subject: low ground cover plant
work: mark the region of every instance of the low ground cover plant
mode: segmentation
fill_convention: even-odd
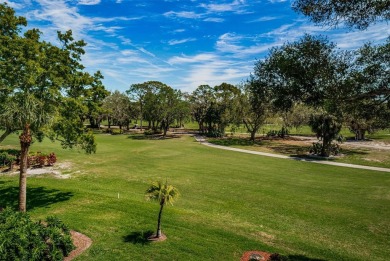
[[[27,213],[20,212],[16,212],[9,208],[7,208],[0,212],[0,260],[55,260],[62,260],[75,248],[73,244],[69,229],[56,217],[47,217],[44,223],[40,221],[36,222],[32,221]]]
[[[53,152],[49,154],[45,154],[41,152],[37,152],[35,153],[30,153],[30,155],[28,157],[28,166],[30,167],[34,167],[53,166],[57,161],[57,157],[55,153]]]

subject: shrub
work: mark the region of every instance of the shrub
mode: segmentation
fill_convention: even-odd
[[[54,152],[50,153],[47,157],[47,164],[50,166],[52,166],[56,163],[57,159],[57,158]]]
[[[275,130],[271,130],[267,132],[266,136],[269,137],[276,137],[277,135],[277,131]]]
[[[289,133],[288,129],[284,127],[281,128],[283,129],[277,130],[271,130],[267,132],[266,136],[269,137],[276,137],[285,138]]]
[[[323,144],[319,142],[315,143],[313,143],[311,148],[310,151],[311,154],[320,155],[322,151]],[[329,155],[334,155],[336,156],[340,154],[341,150],[340,146],[338,144],[334,143],[332,143],[329,148]]]
[[[154,133],[154,131],[150,129],[144,131],[144,135],[153,135]]]
[[[51,166],[53,166],[55,162],[56,164],[57,158],[55,154],[56,153],[50,153],[49,155],[41,153],[42,152],[38,152],[34,153],[31,153],[28,157],[28,166],[30,167],[35,166],[42,167],[46,165]]]
[[[155,130],[149,129],[144,131],[144,135],[149,135],[162,134],[162,131],[158,130]]]
[[[36,156],[36,161],[37,165],[41,167],[45,165],[46,161],[46,155],[40,154]]]
[[[11,155],[5,152],[1,152],[3,153],[0,153],[0,166],[6,166],[11,164],[15,161],[16,157],[13,155]]]
[[[224,133],[221,131],[217,129],[210,131],[205,135],[208,137],[219,138],[224,136]]]
[[[44,223],[40,222],[33,222],[27,213],[20,212],[16,212],[6,207],[0,214],[0,260],[61,260],[71,252],[75,248],[72,241],[69,229],[56,217],[48,217]]]

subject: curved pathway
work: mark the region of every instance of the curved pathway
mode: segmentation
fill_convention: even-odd
[[[373,167],[369,166],[360,165],[344,163],[312,159],[304,158],[275,154],[262,152],[246,150],[237,148],[233,148],[219,145],[217,145],[207,142],[205,138],[201,136],[196,135],[195,138],[200,144],[211,147],[226,150],[239,152],[270,157],[285,159],[289,159],[293,160],[302,161],[321,164],[352,168],[379,171],[386,172],[390,172],[390,168]]]

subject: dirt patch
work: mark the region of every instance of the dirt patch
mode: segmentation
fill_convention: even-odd
[[[69,174],[62,174],[62,170],[67,170],[71,167],[71,163],[66,162],[64,163],[57,164],[54,166],[48,166],[37,168],[31,168],[27,169],[27,175],[30,176],[36,176],[48,174],[48,175],[52,175],[57,178],[62,179],[67,179],[71,177]],[[10,175],[17,175],[19,174],[19,170],[18,168],[14,168],[12,172],[10,172],[6,169],[3,170],[2,173]]]

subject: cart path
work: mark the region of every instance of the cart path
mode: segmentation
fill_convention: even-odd
[[[201,144],[207,146],[220,149],[239,152],[244,153],[257,155],[277,158],[294,160],[314,163],[328,165],[336,166],[353,168],[358,169],[372,170],[375,171],[390,172],[390,168],[373,167],[369,166],[360,165],[344,163],[321,160],[312,159],[296,157],[270,153],[246,150],[242,149],[234,148],[218,145],[213,144],[208,142],[207,141],[203,136],[195,135],[195,139]]]

